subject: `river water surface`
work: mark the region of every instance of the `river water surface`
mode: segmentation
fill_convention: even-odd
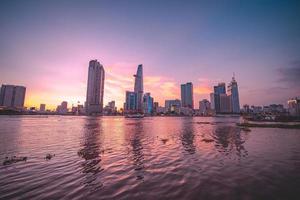
[[[152,117],[141,119],[126,119],[122,117],[30,116],[0,116],[0,199],[151,199],[275,199],[300,199],[300,130],[269,128],[251,128],[251,131],[242,130],[234,125],[240,118],[162,117]],[[3,165],[5,158],[11,156],[24,156],[28,157],[26,161]],[[46,161],[45,157],[47,153],[56,155],[51,159]]]

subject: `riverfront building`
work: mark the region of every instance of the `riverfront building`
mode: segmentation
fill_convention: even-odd
[[[158,102],[154,102],[153,105],[153,111],[154,113],[158,113],[157,110],[158,106],[159,108],[159,103]]]
[[[1,86],[0,97],[0,106],[12,108],[23,108],[24,106],[25,96],[26,90],[27,89],[23,86],[7,85],[3,85]]]
[[[214,86],[214,93],[212,93],[210,97],[211,97],[211,100],[212,106],[216,113],[220,113],[221,112],[220,105],[221,104],[220,101],[220,95],[222,94],[226,94],[226,88],[225,83],[220,83],[216,86]]]
[[[288,110],[290,115],[293,116],[300,116],[300,98],[296,98],[298,97],[291,99],[287,101],[288,105]]]
[[[117,112],[117,107],[115,105],[115,101],[109,101],[111,102],[107,102],[109,103],[104,107],[103,112],[104,115],[115,115]]]
[[[153,99],[150,94],[151,93],[145,93],[143,97],[143,105],[144,113],[148,115],[152,114],[153,112]]]
[[[68,112],[68,105],[67,101],[63,101],[60,105],[57,106],[56,111],[57,113],[62,114],[67,114]]]
[[[200,114],[205,116],[209,114],[211,109],[211,104],[207,99],[203,99],[203,100],[199,102],[199,110]]]
[[[185,84],[181,84],[181,101],[182,107],[187,107],[192,109],[194,108],[193,93],[193,84],[190,82],[189,82]]]
[[[229,98],[230,96],[231,106],[231,112],[234,113],[240,113],[240,108],[239,97],[238,86],[236,81],[234,77],[232,77],[232,81],[229,83],[227,91]]]
[[[40,104],[39,112],[40,111],[41,112],[45,112],[46,110],[46,104]]]
[[[134,75],[135,79],[134,91],[137,95],[137,101],[136,106],[137,112],[143,112],[143,67],[141,63],[140,65],[138,65],[137,73]]]
[[[178,99],[174,99],[176,100],[165,100],[165,112],[171,112],[180,113],[181,103],[182,102]]]
[[[126,91],[126,97],[124,105],[124,111],[127,113],[143,113],[144,111],[144,107],[143,109],[144,104],[143,99],[143,67],[141,63],[139,66],[138,64],[137,73],[134,75],[135,79],[134,86],[134,90],[133,92],[129,91]]]
[[[135,112],[137,109],[137,94],[136,92],[126,91],[126,101],[124,105],[124,108],[125,112],[129,113],[131,112]]]
[[[221,94],[219,95],[220,97],[220,111],[218,112],[223,113],[230,113],[232,112],[231,101],[231,97],[229,95],[225,94]]]
[[[239,95],[237,82],[236,81],[234,77],[233,77],[231,82],[229,84],[227,90],[227,95],[226,92],[226,87],[225,83],[220,83],[216,86],[214,86],[214,92],[210,94],[211,104],[211,108],[217,113],[240,113]]]
[[[88,77],[87,87],[86,104],[86,112],[88,115],[101,113],[103,108],[103,104],[104,86],[105,72],[103,66],[96,60],[92,60],[89,62]]]

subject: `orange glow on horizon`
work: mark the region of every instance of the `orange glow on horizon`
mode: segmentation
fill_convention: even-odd
[[[36,107],[38,110],[41,103],[46,104],[46,109],[54,110],[63,101],[67,101],[70,109],[72,105],[76,106],[78,103],[84,105],[85,100],[86,88],[86,80],[82,80],[77,83],[74,81],[69,84],[62,84],[62,80],[56,84],[47,80],[44,85],[39,85],[34,88],[27,87],[25,102],[25,107]],[[135,67],[130,68],[130,73],[128,71],[124,72],[124,68],[115,66],[105,68],[106,75],[105,79],[104,106],[110,101],[114,100],[118,109],[123,108],[123,104],[125,100],[125,93],[127,90],[132,91],[134,87],[134,78],[130,75],[135,73]],[[148,76],[144,74],[144,93],[150,92],[155,102],[159,102],[159,106],[164,106],[165,100],[172,99],[180,99],[180,83],[171,78],[162,76]],[[209,98],[209,94],[211,91],[209,82],[203,80],[194,83],[194,97],[195,107],[196,109],[198,104],[197,102],[204,98]]]

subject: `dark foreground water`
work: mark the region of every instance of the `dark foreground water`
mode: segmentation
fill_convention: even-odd
[[[44,117],[38,116],[0,116],[0,199],[151,199],[267,199],[300,199],[300,130],[257,128],[252,128],[250,133],[236,128],[235,123],[240,118],[193,118],[161,117],[147,118],[135,120],[118,117],[77,117],[55,116]],[[27,162],[23,161],[7,165],[2,164],[6,156],[28,156]],[[44,160],[47,153],[56,155],[50,160]]]

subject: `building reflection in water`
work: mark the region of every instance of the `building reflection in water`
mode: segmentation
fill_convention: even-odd
[[[125,132],[126,136],[126,140],[129,144],[127,145],[132,148],[128,151],[130,162],[132,162],[134,166],[135,175],[137,180],[143,180],[144,178],[144,159],[143,146],[142,141],[144,132],[143,127],[143,120],[128,120],[128,122],[126,125]]]
[[[15,152],[19,152],[22,147],[30,144],[23,143],[27,141],[28,140],[22,140],[22,137],[31,138],[33,137],[32,134],[27,134],[22,132],[24,126],[28,123],[27,118],[18,116],[9,116],[9,120],[5,120],[1,119],[0,122],[0,126],[1,132],[0,137],[0,141],[6,141],[0,145],[0,152],[7,152],[6,155],[11,155],[12,157]],[[8,121],[9,122],[13,123],[13,126],[7,126]]]
[[[215,146],[217,150],[217,151],[226,153],[224,154],[226,155],[230,155],[230,154],[234,153],[239,157],[244,157],[248,155],[248,153],[244,146],[245,141],[241,136],[241,129],[235,126],[216,125],[213,129],[213,135],[215,142]]]
[[[193,118],[187,117],[183,118],[182,117],[181,124],[181,130],[180,137],[184,150],[190,154],[194,154],[196,150],[195,143],[194,145],[195,135],[195,129],[193,121]]]
[[[84,181],[84,185],[88,187],[90,186],[94,189],[100,188],[104,185],[96,178],[100,177],[95,175],[97,174],[103,170],[103,169],[100,164],[101,160],[101,134],[102,130],[101,123],[101,119],[97,118],[93,118],[87,117],[84,126],[84,132],[81,145],[82,147],[78,152],[78,156],[82,157],[85,161],[81,163],[82,168],[82,172],[86,175],[86,180]]]

